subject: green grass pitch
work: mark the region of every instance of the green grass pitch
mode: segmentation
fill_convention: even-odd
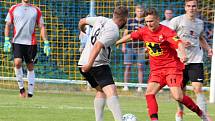
[[[84,92],[62,93],[56,93],[36,92],[34,97],[30,99],[23,99],[18,96],[18,91],[16,90],[0,89],[0,121],[95,121],[94,114],[93,103],[94,95],[93,97],[94,92],[90,92],[88,93]],[[132,94],[126,95],[120,93],[120,102],[123,113],[131,113],[135,115],[138,119],[138,121],[149,121],[149,118],[147,116],[147,112],[144,94],[136,95],[138,94]],[[159,121],[174,121],[174,119],[176,108],[176,102],[171,99],[168,94],[159,94],[157,98],[159,106]],[[190,111],[186,109],[185,112],[185,116],[184,121],[201,121],[195,114]],[[106,106],[104,117],[105,121],[113,121],[111,113]],[[211,116],[214,121],[215,119],[215,104],[209,104],[208,107]]]

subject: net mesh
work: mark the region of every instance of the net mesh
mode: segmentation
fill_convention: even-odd
[[[54,0],[31,0],[30,2],[41,9],[44,18],[47,31],[48,35],[48,39],[50,42],[52,51],[50,56],[48,58],[43,52],[43,43],[39,32],[37,28],[36,32],[38,43],[38,53],[36,59],[35,66],[36,78],[67,80],[83,80],[83,78],[80,74],[76,65],[80,55],[79,49],[80,43],[78,38],[79,34],[78,26],[78,22],[81,18],[85,17],[89,14],[90,2],[89,0],[60,0],[62,1]],[[0,77],[14,77],[14,70],[13,57],[12,53],[4,53],[3,48],[5,20],[8,10],[11,6],[21,1],[19,0],[0,0],[0,7],[1,10],[0,15],[0,41],[1,39],[0,48]],[[115,6],[123,4],[129,7],[130,17],[134,17],[134,8],[136,3],[142,3],[142,0],[95,0],[95,11],[97,16],[101,16],[112,17],[112,12]],[[204,20],[205,24],[205,36],[209,44],[212,45],[213,29],[213,21],[214,15],[215,5],[213,0],[200,0],[199,3],[199,17]],[[145,8],[150,7],[154,7],[158,10],[162,19],[164,16],[164,10],[168,7],[172,7],[175,17],[184,13],[184,2],[180,0],[143,0]],[[124,72],[125,66],[123,63],[123,53],[121,52],[121,48],[117,48],[113,47],[111,67],[115,82],[123,82],[124,78]],[[210,76],[210,61],[205,55],[205,64],[204,69],[205,73],[205,77],[207,84],[209,84]],[[137,83],[137,64],[132,65],[130,82]],[[147,57],[145,57],[146,62],[144,65],[144,82],[146,82],[148,78],[149,70],[148,62],[147,61]],[[15,84],[6,80],[2,80],[1,83],[2,86],[8,85],[12,85],[12,88]],[[25,76],[26,76],[26,68],[24,63],[23,67]],[[122,29],[121,33],[124,31]]]

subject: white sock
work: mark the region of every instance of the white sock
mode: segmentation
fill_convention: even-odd
[[[122,115],[120,107],[119,101],[117,96],[114,96],[107,98],[107,105],[108,107],[111,111],[115,120],[116,121],[122,121]]]
[[[35,79],[35,75],[34,70],[30,71],[27,71],[28,87],[28,93],[33,95],[34,89]]]
[[[94,105],[95,113],[96,121],[103,121],[103,115],[105,104],[105,98],[95,98],[94,101]]]
[[[14,69],[15,71],[16,79],[18,83],[19,89],[25,88],[24,87],[24,83],[23,76],[23,72],[22,67],[18,69],[15,67]]]
[[[197,94],[197,99],[196,100],[197,104],[201,110],[205,113],[207,113],[207,105],[206,100],[204,94]]]

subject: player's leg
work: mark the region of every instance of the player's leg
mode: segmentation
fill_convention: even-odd
[[[95,115],[96,121],[103,121],[103,117],[104,109],[106,103],[106,99],[104,95],[105,95],[102,90],[101,88],[96,81],[92,75],[88,72],[82,72],[80,68],[79,69],[81,74],[84,76],[91,86],[91,87],[96,89],[97,90],[96,95],[94,101],[94,105]]]
[[[96,95],[94,101],[94,105],[95,113],[96,121],[103,121],[104,108],[106,103],[106,97],[104,93],[100,87],[101,86],[97,86],[96,89],[97,90]]]
[[[183,104],[189,109],[194,112],[196,112],[197,115],[201,117],[202,115],[202,111],[200,109],[193,101],[189,96],[184,95],[182,89],[181,90],[183,75],[182,77],[182,72],[181,75],[179,70],[177,74],[177,70],[176,72],[175,70],[176,74],[172,73],[174,70],[169,70],[172,72],[168,72],[173,74],[168,74],[166,78],[167,84],[170,88],[170,91],[174,99],[179,102]]]
[[[28,70],[27,71],[28,87],[28,97],[32,97],[34,93],[35,80],[35,76],[33,63],[28,63],[27,66]]]
[[[189,78],[188,72],[189,70],[189,65],[186,65],[184,70],[183,71],[183,80],[182,82],[183,94],[187,93],[186,92],[186,85],[190,79]],[[178,102],[177,111],[175,117],[176,121],[183,121],[184,107],[182,103]]]
[[[17,83],[18,81],[18,86],[20,90],[20,95],[21,97],[25,97],[26,96],[25,92],[24,83],[23,76],[22,61],[23,54],[22,53],[22,47],[18,44],[13,44],[14,61],[15,69],[14,67]]]
[[[196,95],[196,100],[197,104],[200,108],[202,110],[206,113],[207,113],[207,105],[205,97],[202,90],[203,82],[204,78],[203,65],[202,63],[197,63],[199,64],[192,64],[190,65],[189,76],[192,83],[193,88],[194,86],[194,91]]]
[[[192,64],[190,65],[189,76],[192,83],[193,88],[194,86],[194,91],[196,95],[196,102],[199,107],[204,113],[205,115],[206,113],[206,117],[211,120],[212,119],[208,116],[207,105],[206,99],[204,94],[203,93],[202,88],[203,86],[204,76],[203,63],[194,63],[196,64]]]
[[[36,56],[37,52],[37,46],[35,45],[27,45],[25,46],[26,50],[26,51],[24,55],[24,58],[27,65],[27,71],[28,87],[28,97],[32,97],[34,93],[35,79],[34,64],[34,60]]]
[[[90,72],[92,76],[93,74],[96,81],[102,89],[106,96],[106,103],[108,107],[112,113],[115,120],[116,121],[122,121],[122,115],[118,98],[116,87],[114,83],[111,70],[109,66],[107,65],[105,65],[101,66],[92,68]]]
[[[124,55],[124,63],[125,67],[124,76],[124,83],[128,83],[131,75],[131,68],[133,61],[132,63],[133,54],[131,53],[133,53],[131,49],[132,48],[126,48],[126,51]],[[129,89],[127,85],[124,85],[124,88],[121,90],[125,91],[128,91]]]
[[[170,90],[174,99],[179,102],[183,104],[189,109],[194,112],[196,112],[197,115],[201,117],[202,115],[202,111],[200,109],[189,96],[183,95],[183,92],[181,88],[179,87],[170,87]]]
[[[162,82],[163,76],[159,71],[159,73],[155,71],[156,72],[150,72],[150,77],[149,75],[148,83],[145,95],[146,97],[147,107],[149,116],[151,120],[152,121],[158,121],[158,106],[155,95],[156,95],[163,85]]]
[[[118,97],[115,84],[110,84],[112,85],[108,85],[102,88],[102,89],[104,92],[107,98],[106,102],[108,107],[111,111],[115,120],[116,121],[122,121],[122,115],[121,111]]]
[[[160,84],[155,82],[149,82],[147,86],[146,92],[145,96],[146,96],[147,107],[149,116],[150,116],[151,121],[158,121],[158,106],[155,95],[157,94],[157,93],[160,89]]]

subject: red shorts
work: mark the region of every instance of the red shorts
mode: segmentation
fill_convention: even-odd
[[[154,71],[150,72],[150,77],[149,75],[148,83],[152,82],[156,82],[160,84],[161,88],[167,85],[170,87],[182,87],[183,83],[182,85],[183,75],[183,70],[178,70],[174,68],[164,68],[166,69],[161,69],[157,71]]]

